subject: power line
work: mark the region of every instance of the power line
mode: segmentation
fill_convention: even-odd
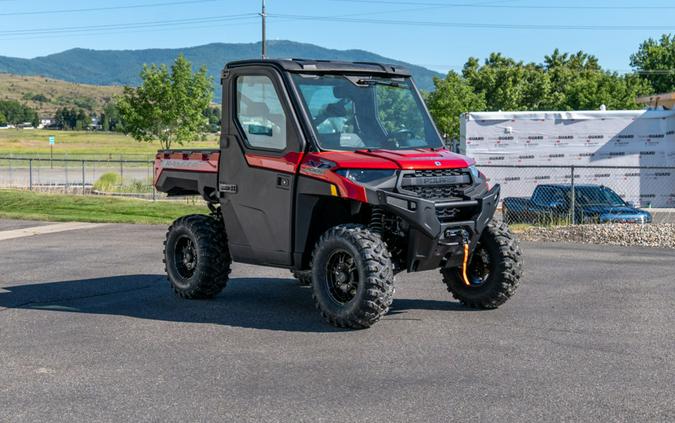
[[[144,8],[159,7],[179,5],[185,5],[221,1],[219,0],[192,0],[190,1],[179,1],[160,3],[153,3],[132,5],[120,6],[113,6],[89,8],[71,9],[46,10],[36,11],[12,12],[6,12],[0,13],[0,16],[18,16],[33,15],[54,14],[77,13],[82,12],[105,11],[114,10],[133,9]]]
[[[132,34],[137,33],[162,32],[170,30],[173,31],[196,29],[222,28],[222,24],[217,21],[214,23],[186,23],[178,26],[162,27],[154,27],[135,29],[103,29],[93,30],[86,32],[63,33],[59,34],[59,38],[74,37],[80,37],[94,35]],[[24,36],[4,36],[0,35],[0,40],[15,40],[17,39],[26,40],[50,38],[54,35],[46,34],[47,35]],[[227,23],[227,27],[255,24],[259,18],[256,16],[245,18]]]
[[[176,20],[144,22],[125,24],[92,25],[88,26],[43,28],[37,28],[18,30],[10,30],[0,31],[0,39],[32,39],[41,38],[38,35],[42,34],[44,36],[55,34],[64,35],[70,33],[92,32],[100,33],[105,30],[108,33],[116,33],[108,30],[123,29],[139,29],[170,25],[183,25],[197,23],[220,22],[226,20],[231,20],[228,18],[247,20],[254,17],[260,17],[260,13],[246,13],[244,14],[212,17],[205,17],[190,19],[182,19]],[[390,10],[375,12],[355,13],[333,16],[338,18],[343,17],[374,15],[385,13],[409,12],[417,9],[405,8],[407,9]],[[187,1],[158,4],[150,4],[131,6],[127,7],[150,7],[153,5],[163,5],[197,3],[207,1],[219,1],[217,0],[199,0],[197,1]],[[105,7],[107,8],[85,9],[72,9],[68,11],[98,10],[104,10],[113,9],[113,7]],[[281,19],[276,22],[292,21],[295,19]],[[437,6],[423,8],[424,10],[437,8]],[[27,35],[31,37],[23,37],[20,35]]]
[[[449,22],[425,21],[397,20],[371,19],[322,16],[296,15],[283,14],[268,14],[267,16],[273,18],[280,18],[298,20],[305,20],[335,22],[386,25],[409,26],[448,27],[490,29],[542,30],[574,30],[597,31],[640,30],[671,30],[675,29],[675,25],[568,25],[546,24],[513,24],[491,23]]]
[[[191,24],[196,23],[220,22],[232,20],[246,19],[257,16],[256,12],[244,14],[182,19],[161,21],[152,21],[118,24],[96,25],[65,27],[56,27],[41,29],[35,29],[13,30],[0,31],[0,36],[7,35],[32,35],[43,34],[41,35],[81,32],[85,32],[110,29],[134,29],[155,27],[159,26]]]
[[[587,10],[642,10],[675,9],[675,6],[618,6],[594,6],[546,5],[511,5],[480,3],[452,3],[430,2],[403,1],[383,0],[328,0],[334,2],[353,3],[376,4],[401,5],[432,6],[466,8],[493,8],[516,9],[554,9]]]

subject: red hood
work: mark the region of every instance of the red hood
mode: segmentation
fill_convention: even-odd
[[[373,150],[375,151],[362,150],[356,151],[356,153],[376,158],[386,159],[396,164],[402,169],[424,169],[447,168],[465,168],[475,163],[475,161],[467,157],[449,151],[445,149],[438,150],[424,149],[417,149],[413,150]]]
[[[324,159],[336,163],[339,168],[405,169],[432,169],[455,168],[464,168],[476,163],[473,159],[443,149],[434,151],[430,149],[416,149],[412,150],[384,150],[330,151],[318,153],[309,153],[304,160],[310,161],[314,157]]]

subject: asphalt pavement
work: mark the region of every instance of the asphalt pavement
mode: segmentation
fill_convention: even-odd
[[[0,422],[75,421],[262,421],[399,422],[496,421],[643,421],[666,422],[675,420],[675,250],[581,245],[523,243],[526,275],[516,296],[496,311],[477,311],[462,307],[447,294],[437,272],[399,275],[393,310],[371,329],[356,331],[336,329],[324,323],[314,308],[309,289],[297,285],[287,271],[235,264],[229,286],[213,301],[182,300],[173,296],[163,275],[161,255],[164,226],[109,225],[0,241]],[[0,231],[30,227],[31,222],[0,221]]]

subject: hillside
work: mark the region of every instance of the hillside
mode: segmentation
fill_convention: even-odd
[[[59,53],[31,59],[25,59],[0,56],[0,72],[24,75],[40,75],[73,82],[102,85],[136,85],[140,82],[139,73],[144,63],[170,64],[181,51],[196,68],[204,64],[216,82],[218,74],[226,62],[243,59],[260,57],[260,43],[241,43],[235,44],[215,43],[195,47],[171,49],[117,50],[100,50],[72,49]],[[331,59],[351,61],[375,61],[403,65],[411,71],[419,87],[425,90],[433,89],[432,77],[441,75],[419,66],[409,64],[362,50],[339,50],[329,49],[310,44],[287,41],[270,41],[268,44],[269,56],[273,58],[292,58]],[[220,95],[219,90],[215,90],[216,100]]]
[[[55,79],[35,76],[23,76],[0,73],[0,100],[16,100],[38,111],[38,116],[52,117],[59,107],[80,108],[94,112],[101,112],[102,108],[113,96],[121,94],[122,90],[121,86],[101,86],[73,83]]]

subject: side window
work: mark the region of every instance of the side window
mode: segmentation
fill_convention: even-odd
[[[534,204],[543,205],[547,205],[550,200],[552,193],[552,189],[549,187],[537,187],[534,192],[532,200]]]
[[[557,202],[564,202],[566,201],[565,194],[562,189],[555,189],[552,194],[552,197],[550,201]]]
[[[284,150],[287,146],[286,127],[286,116],[272,81],[266,76],[241,76],[236,79],[236,101],[237,119],[244,132],[247,144],[253,148],[261,148],[277,150]]]

